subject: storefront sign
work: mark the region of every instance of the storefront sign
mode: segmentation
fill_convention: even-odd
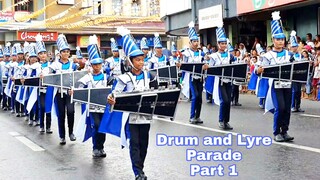
[[[205,29],[215,27],[223,21],[222,7],[221,3],[220,5],[218,5],[199,10],[199,29]]]
[[[286,5],[298,2],[305,1],[307,0],[237,0],[237,14],[242,14],[255,11],[266,9],[283,5]]]
[[[77,36],[77,46],[82,47],[87,47],[89,44],[89,36]],[[97,36],[98,42],[98,47],[100,47],[100,36]]]
[[[4,22],[13,21],[14,19],[14,12],[1,12],[0,10],[0,22]]]
[[[35,39],[36,35],[40,33],[42,35],[43,41],[55,41],[57,40],[58,34],[57,32],[32,32],[22,31],[18,31],[17,34],[17,40],[26,41],[35,41]]]
[[[74,5],[75,4],[75,0],[57,0],[57,3],[63,5]]]

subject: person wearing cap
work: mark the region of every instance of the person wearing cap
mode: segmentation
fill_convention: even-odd
[[[24,53],[20,43],[17,43],[13,45],[16,47],[17,55],[17,65],[14,69],[14,72],[13,79],[20,78],[22,77],[24,70],[23,68],[24,64]],[[24,104],[17,101],[17,97],[15,96],[15,103],[16,117],[21,117],[23,113],[24,109]],[[19,86],[18,88],[16,85],[15,89],[16,96],[17,94],[18,90]]]
[[[76,48],[76,59],[78,68],[82,70],[83,69],[87,70],[88,69],[88,65],[87,67],[85,63],[86,63],[86,62],[82,54],[81,48],[78,46]]]
[[[47,132],[45,133],[51,134],[53,133],[51,129],[51,114],[50,112],[46,113],[45,111],[46,101],[47,88],[45,87],[40,87],[39,89],[40,95],[38,100],[39,108],[39,114],[40,124],[39,122],[40,127],[39,132],[42,133]],[[45,75],[49,74],[49,66],[50,64],[47,59],[47,51],[41,34],[37,34],[35,40],[36,38],[36,50],[38,59],[41,66],[41,71],[39,75],[41,79]]]
[[[241,106],[243,105],[239,103],[239,86],[246,82],[243,80],[244,81],[237,79],[233,79],[232,82],[232,86],[231,101],[231,105],[234,106]],[[227,40],[228,46],[228,50],[234,58],[232,61],[233,64],[244,63],[240,56],[241,55],[236,56],[236,52],[239,52],[240,55],[240,51],[237,49],[235,50],[228,38]]]
[[[4,54],[1,44],[0,46],[0,102],[2,101],[3,93],[3,89],[4,91],[3,86],[4,88],[3,81],[3,76],[4,76],[3,74],[5,66],[4,58]]]
[[[121,68],[122,64],[122,60],[120,56],[119,57],[119,52],[118,45],[114,38],[112,38],[110,39],[111,43],[112,57],[110,57],[106,59],[105,68],[106,73],[112,78],[113,78],[112,83],[113,84],[117,77],[122,74]]]
[[[164,54],[163,55],[162,48],[161,40],[158,33],[155,33],[154,36],[154,53],[150,59],[149,62],[149,69],[156,69],[160,67],[163,67],[169,65],[169,62]]]
[[[131,92],[135,90],[139,90],[141,91],[153,88],[157,89],[158,84],[156,78],[152,76],[149,72],[143,71],[144,63],[144,54],[138,47],[135,43],[130,34],[129,30],[123,27],[119,27],[117,31],[123,38],[123,43],[124,51],[132,67],[130,72],[128,72],[118,77],[118,80],[113,92]],[[129,115],[130,146],[130,154],[132,165],[136,180],[146,180],[147,178],[144,172],[144,163],[147,153],[149,139],[150,121],[150,117],[148,116],[131,113]],[[108,104],[114,105],[116,100],[110,95],[108,97]]]
[[[23,86],[21,86],[20,95],[19,99],[20,103],[23,103],[24,107],[24,115],[23,113],[22,117],[25,117],[25,121],[29,121],[29,114],[27,110],[27,106],[29,97],[29,87]],[[30,68],[30,63],[29,52],[32,51],[32,46],[27,42],[25,42],[23,51],[24,51],[25,62],[22,68],[23,70],[23,77],[27,77],[27,74]]]
[[[11,98],[7,98],[10,99],[11,107],[10,106],[11,112],[13,115],[15,112],[15,108],[16,102],[15,104],[16,91],[16,87],[14,86],[14,82],[15,76],[17,71],[16,71],[18,64],[17,60],[18,58],[17,53],[19,46],[18,48],[17,44],[14,44],[12,47],[11,62],[9,64],[9,78],[11,78],[7,81],[11,81],[11,83],[9,82],[11,84],[7,92],[7,95]]]
[[[292,100],[291,111],[294,112],[303,112],[305,111],[300,108],[301,102],[301,90],[302,84],[298,82],[292,82]],[[290,35],[290,43],[291,47],[290,48],[292,55],[292,60],[296,62],[302,61],[302,57],[301,53],[298,52],[298,42],[296,36],[296,32],[294,31],[292,31]]]
[[[66,136],[65,127],[65,117],[67,113],[68,132],[70,140],[75,142],[76,138],[73,133],[74,121],[75,116],[74,103],[71,103],[71,97],[68,92],[68,90],[63,89],[59,88],[58,91],[59,93],[63,93],[63,96],[57,95],[55,95],[55,99],[57,103],[57,109],[58,121],[58,125],[60,141],[60,145],[65,145],[66,143],[65,134]],[[57,44],[59,51],[60,57],[50,65],[49,64],[49,69],[50,67],[52,73],[56,73],[69,72],[76,71],[77,67],[72,61],[73,60],[69,59],[70,55],[70,48],[66,38],[63,34],[60,34],[57,39]]]
[[[7,83],[4,89],[3,89],[2,106],[3,110],[6,111],[11,109],[11,100],[9,96],[7,95],[9,87],[7,86],[10,84],[10,80],[9,73],[10,67],[11,47],[10,48],[11,44],[12,43],[8,42],[5,47],[4,50],[4,65],[3,78],[4,76],[7,80]]]
[[[200,118],[202,103],[203,80],[203,76],[196,74],[191,75],[191,74],[187,72],[184,74],[183,83],[182,81],[183,86],[183,90],[182,91],[185,96],[191,99],[191,105],[190,118],[189,122],[192,124],[202,124],[203,122]],[[189,24],[189,29],[188,33],[189,39],[189,47],[186,48],[183,52],[183,58],[182,62],[187,63],[198,63],[203,62],[203,55],[202,51],[198,49],[199,44],[199,40],[198,36],[194,27],[194,23],[192,20]],[[203,64],[203,69],[205,70],[209,67],[206,63],[204,66]],[[182,64],[178,63],[176,64],[178,67]],[[191,98],[190,95],[190,90],[191,92]]]
[[[172,56],[170,56],[169,60],[170,66],[173,66],[180,61],[179,55],[175,44],[176,43],[172,42],[171,49]]]
[[[256,94],[259,99],[259,105],[258,103],[259,108],[264,109],[265,107],[265,102],[267,95],[267,94],[269,87],[268,79],[266,78],[262,78],[259,76],[257,80],[256,93]],[[256,51],[258,56],[255,56],[259,59],[258,60],[255,67],[256,69],[262,62],[263,58],[263,54],[265,54],[265,50],[262,48],[260,44],[257,44],[256,47],[257,50]],[[254,57],[254,55],[251,56]]]
[[[29,115],[29,126],[33,126],[31,125],[37,126],[40,124],[39,117],[39,107],[38,103],[39,97],[39,91],[38,87],[31,87],[27,90],[29,90],[29,99],[27,103],[27,111]],[[39,62],[38,61],[38,57],[36,51],[36,43],[32,43],[30,44],[29,57],[30,66],[27,70],[26,76],[24,77],[37,77],[40,75],[41,71],[41,66]],[[22,80],[22,84],[23,82],[23,78]]]
[[[144,70],[149,70],[149,62],[150,58],[149,53],[149,49],[148,42],[146,37],[143,37],[140,42],[140,48],[144,54]]]
[[[97,43],[97,37],[94,35],[89,37],[89,43],[88,48],[89,60],[91,64],[92,71],[84,76],[79,80],[80,84],[78,88],[96,88],[107,87],[107,74],[102,72],[102,68],[103,60],[100,53]],[[90,122],[94,129],[93,132],[92,137],[93,149],[92,156],[98,158],[102,157],[106,157],[106,154],[104,150],[104,146],[106,135],[103,133],[99,133],[99,129],[105,109],[92,105],[90,105],[87,110],[89,111],[89,115],[87,118],[87,122]],[[84,139],[85,142],[88,139]]]
[[[291,82],[278,81],[277,84],[280,84],[280,86],[275,83],[273,79],[269,79],[269,92],[266,99],[266,103],[265,112],[274,111],[274,117],[273,130],[274,140],[278,142],[291,141],[295,138],[288,134],[290,120],[291,108],[291,101],[292,95]],[[263,55],[261,65],[254,71],[258,74],[262,74],[265,66],[273,65],[277,64],[290,63],[291,56],[289,51],[284,49],[285,43],[285,36],[282,29],[281,22],[280,13],[281,12],[277,11],[272,13],[271,30],[273,44],[274,46],[272,50],[268,52]]]
[[[220,106],[219,115],[219,128],[225,130],[231,130],[234,128],[229,124],[230,118],[231,99],[232,87],[232,80],[228,78],[221,78],[216,76],[214,80],[213,97],[214,103]],[[210,55],[209,66],[216,66],[228,64],[232,64],[234,61],[234,56],[228,51],[232,51],[233,47],[228,48],[228,40],[225,33],[223,26],[223,22],[221,22],[218,26],[216,30],[216,35],[218,47],[218,51],[217,52]]]

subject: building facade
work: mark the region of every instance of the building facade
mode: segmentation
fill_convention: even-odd
[[[150,47],[152,46],[154,33],[159,33],[163,41],[167,40],[165,33],[164,23],[160,21],[159,17],[160,9],[159,0],[47,0],[41,1],[33,0],[29,0],[22,5],[14,6],[18,3],[27,0],[0,0],[0,7],[2,11],[7,13],[0,14],[0,31],[3,32],[0,36],[0,44],[10,41],[17,42],[32,41],[35,34],[40,33],[47,37],[46,44],[49,51],[53,52],[56,48],[55,42],[57,34],[61,33],[65,34],[73,52],[76,46],[80,46],[86,56],[86,48],[88,44],[88,38],[90,35],[97,34],[101,48],[102,55],[106,57],[110,55],[110,38],[115,38],[121,47],[121,38],[116,32],[117,27],[122,26],[127,27],[138,41],[144,36],[148,38]],[[23,22],[18,21],[14,17],[18,13],[33,14],[38,14],[38,15]],[[7,22],[2,23],[1,19],[9,18]],[[12,18],[8,17],[9,11]],[[43,13],[40,13],[43,9]]]
[[[173,3],[168,0],[163,0],[161,6],[161,17],[165,24],[167,34],[173,36],[177,36],[177,39],[184,39],[179,37],[187,36],[188,28],[188,23],[192,20],[194,21],[198,30],[202,44],[206,44],[209,43],[216,44],[216,34],[215,36],[216,21],[223,19],[224,27],[229,38],[233,44],[242,42],[246,44],[248,51],[252,47],[255,37],[259,38],[263,42],[265,46],[271,45],[271,32],[270,27],[271,13],[274,11],[281,11],[282,20],[287,38],[292,30],[296,30],[298,35],[304,40],[307,33],[312,33],[313,35],[320,34],[320,2],[316,0],[289,0],[285,1],[277,0],[219,0],[178,0]],[[188,40],[183,43],[177,43],[181,45],[188,43]],[[181,8],[174,8],[178,6]]]

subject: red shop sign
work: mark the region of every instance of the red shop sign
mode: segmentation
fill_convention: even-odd
[[[43,41],[56,41],[58,36],[58,33],[56,32],[34,32],[22,31],[18,31],[17,34],[17,40],[26,41],[35,41],[35,39],[36,35],[40,33],[42,35]]]

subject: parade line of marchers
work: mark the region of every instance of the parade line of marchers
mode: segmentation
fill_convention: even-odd
[[[202,142],[202,146],[232,146],[233,140],[234,137],[236,138],[236,146],[243,146],[249,149],[253,148],[255,146],[269,146],[273,143],[271,137],[267,136],[245,136],[240,134],[233,137],[231,133],[224,136],[207,136],[203,137],[201,142],[200,141],[198,136],[169,136],[165,134],[157,134],[156,139],[156,144],[159,146],[197,146]],[[186,149],[186,161],[190,162],[193,161],[205,162],[206,161],[219,161],[221,162],[226,161],[230,162],[232,161],[237,162],[242,160],[242,153],[239,151],[233,151],[231,147],[224,151],[204,151],[193,149]],[[224,176],[226,168],[221,164],[214,166],[202,166],[198,164],[190,164],[190,175],[193,176],[199,175],[202,176]],[[228,166],[228,176],[237,176],[236,165],[235,164]]]

